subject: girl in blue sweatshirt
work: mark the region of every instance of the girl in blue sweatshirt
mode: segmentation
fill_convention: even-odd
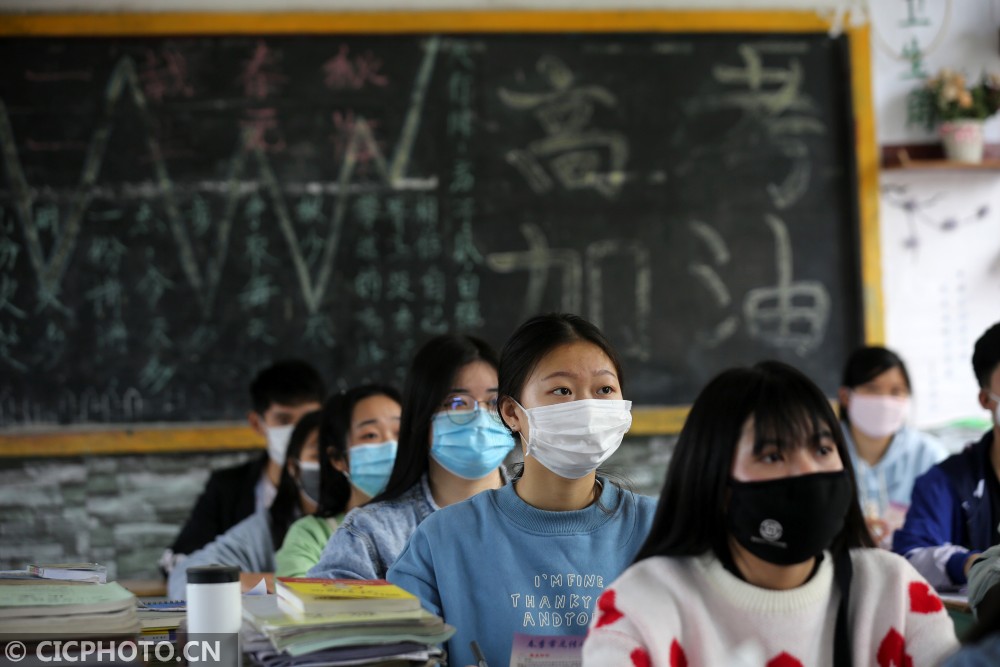
[[[517,646],[553,648],[551,638],[541,645],[538,637],[557,637],[556,648],[580,647],[601,593],[633,560],[651,525],[656,501],[626,491],[596,473],[597,467],[616,451],[631,423],[630,402],[622,398],[622,369],[615,351],[598,329],[578,316],[553,314],[532,318],[518,329],[503,348],[499,370],[499,417],[524,451],[524,469],[511,485],[489,491],[434,513],[419,526],[387,576],[390,581],[417,595],[425,606],[458,628],[448,647],[450,665],[476,664],[469,642],[478,641],[489,665],[509,665],[515,633],[522,635]]]

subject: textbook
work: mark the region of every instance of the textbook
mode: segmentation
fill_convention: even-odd
[[[344,580],[278,577],[275,581],[275,590],[278,596],[290,610],[306,615],[369,611],[412,611],[421,609],[419,600],[408,592],[384,580]]]
[[[137,634],[141,628],[136,613],[136,600],[134,595],[116,583],[67,586],[62,580],[35,584],[0,585],[0,633],[36,633],[61,636],[95,636],[115,634]]]
[[[314,656],[318,665],[334,657],[326,654],[321,661],[317,654],[333,650],[349,650],[362,647],[390,646],[402,643],[413,643],[422,650],[431,650],[434,645],[445,642],[455,634],[455,628],[448,625],[438,616],[425,610],[376,612],[367,611],[345,612],[319,616],[306,616],[288,613],[276,595],[260,595],[243,598],[243,617],[260,637],[262,643],[249,653],[266,653],[272,649],[288,656]],[[332,663],[338,664],[345,658],[339,654]],[[267,660],[268,667],[274,667]]]
[[[105,584],[107,580],[107,568],[97,563],[57,563],[55,564],[31,564],[27,566],[27,571],[36,576],[45,579],[76,581]]]

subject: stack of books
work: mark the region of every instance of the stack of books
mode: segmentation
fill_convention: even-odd
[[[437,645],[446,642],[456,631],[437,616],[422,609],[416,597],[384,580],[366,581],[278,578],[275,585],[276,595],[244,597],[243,615],[256,632],[245,637],[244,650],[252,655],[256,662],[271,667],[292,667],[321,664],[333,667],[341,665],[435,665],[444,662],[444,653]]]
[[[140,602],[137,612],[143,640],[161,642],[165,641],[172,642],[176,641],[179,627],[186,620],[186,605],[184,601],[165,600],[163,601],[148,601]]]
[[[117,583],[81,585],[59,581],[50,582],[20,579],[0,579],[0,634],[63,639],[89,637],[137,636],[141,628],[136,613],[136,597]]]

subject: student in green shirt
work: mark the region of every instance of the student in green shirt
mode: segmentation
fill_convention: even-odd
[[[382,491],[389,477],[395,460],[401,411],[400,394],[390,386],[364,385],[331,397],[323,407],[319,436],[319,460],[313,471],[303,466],[300,475],[306,493],[309,477],[318,478],[318,489],[312,484],[318,503],[316,514],[302,517],[289,528],[281,548],[275,555],[277,577],[304,577],[309,569],[318,562],[325,545],[348,511],[365,503]]]

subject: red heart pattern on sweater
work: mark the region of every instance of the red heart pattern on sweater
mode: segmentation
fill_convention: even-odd
[[[614,623],[625,616],[616,608],[615,604],[616,594],[614,590],[608,590],[599,597],[598,604],[598,608],[600,615],[595,625],[597,629]]]
[[[670,654],[670,667],[687,667],[688,663],[686,655],[681,646],[676,639],[671,643]]]
[[[631,662],[634,667],[651,667],[651,660],[647,651],[641,648],[637,648],[630,654]]]
[[[801,661],[786,652],[783,652],[771,660],[767,662],[766,667],[804,667]]]
[[[921,582],[913,582],[909,584],[910,608],[913,613],[929,614],[943,610],[943,604],[941,600],[930,588],[928,584]]]
[[[876,656],[879,667],[913,667],[913,662],[912,657],[905,652],[905,639],[895,629],[891,628],[881,643]]]

